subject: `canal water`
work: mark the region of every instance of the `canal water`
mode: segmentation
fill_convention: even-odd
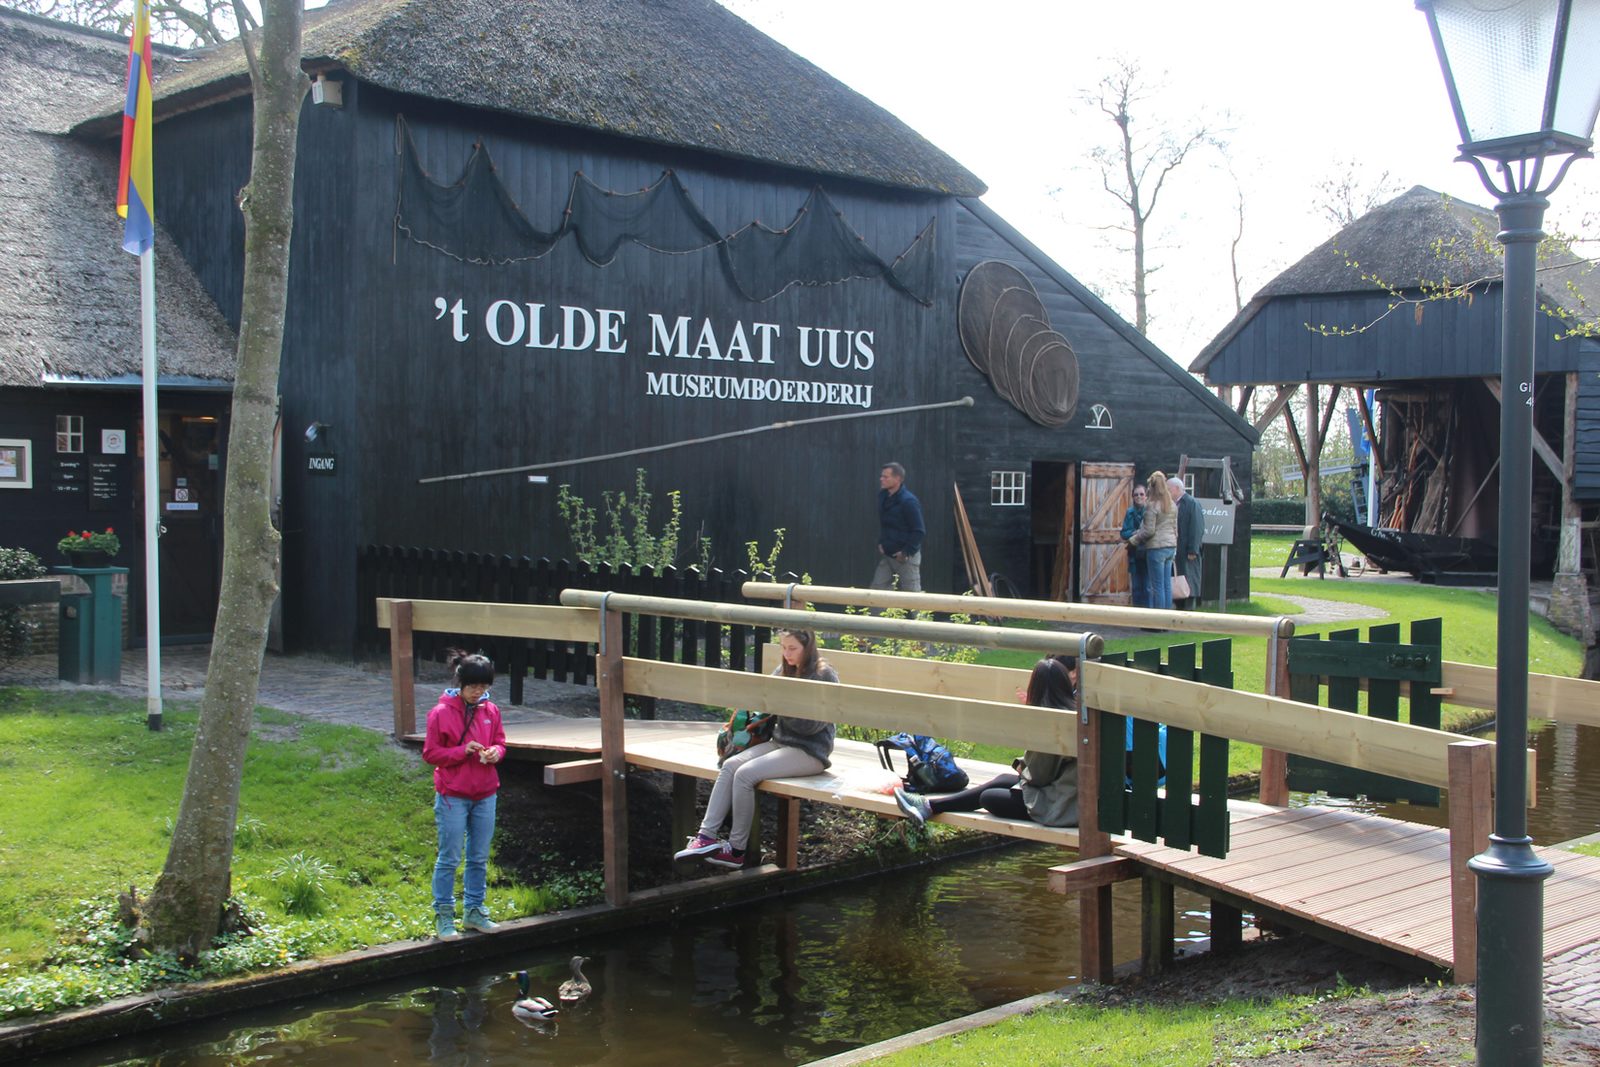
[[[799,1064],[1076,982],[1078,910],[1072,900],[1047,891],[1045,871],[1069,857],[1056,849],[1040,846],[1012,849],[649,928],[638,929],[257,1011],[49,1058],[48,1067],[267,1065],[362,1067],[396,1064],[565,1065]],[[529,969],[534,993],[553,999],[573,954],[589,955],[593,997],[542,1028],[525,1025],[511,1013],[518,994],[513,971]],[[1138,957],[1138,882],[1117,886],[1115,944],[1120,959]],[[1202,898],[1177,894],[1179,939],[1204,938],[1208,925]]]
[[[1536,752],[1537,805],[1527,811],[1528,833],[1537,846],[1554,845],[1600,832],[1600,729],[1569,724],[1549,724],[1532,736],[1530,744]],[[1437,808],[1405,804],[1375,804],[1364,800],[1331,802],[1326,796],[1295,796],[1296,803],[1337,804],[1413,822],[1439,826],[1448,824],[1448,796]],[[1493,733],[1478,735],[1493,740]]]

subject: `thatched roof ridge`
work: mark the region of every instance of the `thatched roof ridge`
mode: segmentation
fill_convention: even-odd
[[[90,146],[46,131],[60,128],[62,113],[79,112],[125,78],[126,44],[98,34],[0,9],[0,100],[0,138],[7,146],[7,159],[0,171],[0,386],[38,386],[49,376],[101,380],[139,373],[141,362],[139,262],[121,249],[122,224],[114,212],[114,188],[119,164],[116,145]],[[161,374],[226,383],[233,378],[236,339],[168,236],[157,227],[158,356]]]
[[[972,197],[986,191],[979,179],[894,116],[765,35],[713,0],[337,0],[306,15],[303,52],[308,68],[337,63],[364,81],[395,91],[649,141],[886,185]],[[210,94],[238,92],[247,74],[240,48],[231,41],[157,66],[157,107],[190,106]]]
[[[1237,336],[1271,299],[1370,292],[1381,287],[1376,279],[1403,292],[1417,293],[1424,282],[1437,283],[1447,274],[1451,283],[1499,283],[1502,269],[1498,244],[1493,240],[1500,227],[1495,212],[1417,185],[1400,196],[1362,215],[1266,284],[1193,361],[1189,369],[1199,374]],[[1540,265],[1539,300],[1576,311],[1584,300],[1592,310],[1600,307],[1600,274],[1594,264],[1570,254]]]

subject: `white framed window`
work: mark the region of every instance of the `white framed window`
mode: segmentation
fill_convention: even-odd
[[[1089,429],[1101,429],[1108,430],[1113,428],[1113,422],[1111,412],[1105,405],[1097,403],[1092,405],[1090,412],[1091,416],[1090,421],[1085,426]]]
[[[83,417],[79,415],[57,415],[56,420],[56,453],[82,453],[84,449]]]
[[[1022,470],[998,470],[991,473],[991,505],[998,507],[1024,506],[1026,502],[1026,472]]]

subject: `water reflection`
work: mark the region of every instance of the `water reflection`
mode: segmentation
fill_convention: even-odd
[[[238,1064],[373,1067],[380,1064],[521,1065],[794,1064],[819,1058],[1070,983],[1077,963],[1077,905],[1045,888],[1045,869],[1065,858],[1059,850],[1041,847],[1010,850],[925,871],[895,874],[842,887],[570,944],[248,1014],[43,1061],[54,1067],[115,1064],[201,1067]],[[519,993],[514,971],[528,969],[532,995],[553,999],[574,951],[593,957],[585,969],[596,992],[545,1027],[529,1027],[511,1013]],[[1116,891],[1116,948],[1123,959],[1138,954],[1138,885],[1127,882]],[[1205,936],[1204,900],[1178,895],[1180,939]]]
[[[1531,738],[1536,755],[1537,806],[1527,811],[1528,832],[1537,845],[1554,845],[1600,831],[1600,729],[1570,724],[1548,724]],[[1319,795],[1295,794],[1293,803],[1345,807],[1426,825],[1445,826],[1448,821],[1448,792],[1439,808],[1402,803],[1378,804],[1363,799],[1345,800]],[[1493,740],[1493,733],[1478,735]]]

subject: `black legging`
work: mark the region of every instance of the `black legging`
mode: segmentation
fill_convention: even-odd
[[[982,809],[1001,817],[1027,819],[1029,815],[1022,797],[1019,775],[1011,773],[1002,773],[990,781],[953,794],[942,796],[931,796],[927,798],[934,813],[953,812],[970,812]]]

